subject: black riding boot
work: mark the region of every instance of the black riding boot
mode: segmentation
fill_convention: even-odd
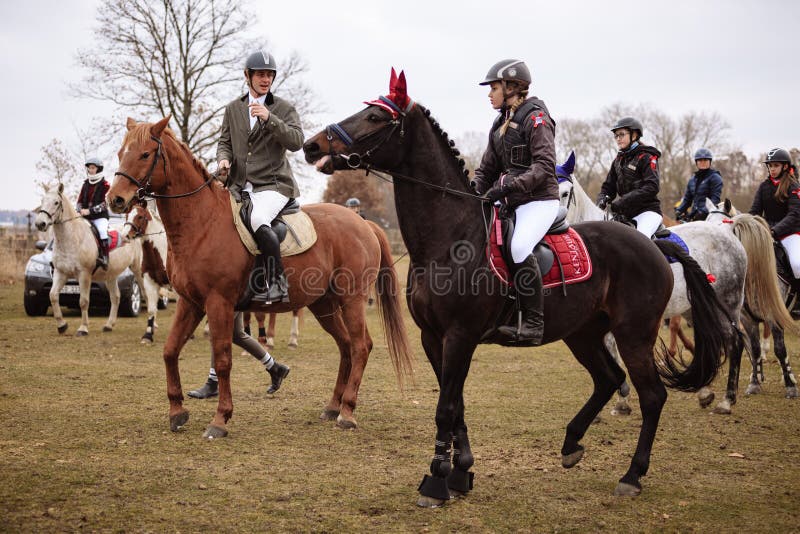
[[[279,389],[284,379],[288,376],[290,369],[288,366],[281,364],[276,361],[268,372],[271,378],[271,384],[266,392],[269,394],[273,394]]]
[[[261,225],[255,233],[255,238],[261,252],[266,271],[265,278],[268,287],[263,291],[256,293],[252,300],[254,302],[272,303],[289,302],[288,291],[288,284],[285,278],[283,267],[280,254],[280,243],[276,235],[270,226],[266,225]]]
[[[520,326],[503,326],[498,329],[501,334],[508,338],[534,345],[541,345],[544,327],[543,316],[543,304],[542,279],[538,263],[535,257],[532,253],[521,263],[514,265],[514,279],[517,290],[517,294],[522,312],[522,318]]]
[[[103,269],[107,269],[108,265],[109,245],[109,239],[100,239],[99,249],[99,253],[97,261],[98,265]]]
[[[794,295],[794,300],[793,305],[790,311],[792,318],[796,320],[800,319],[800,280],[792,278],[791,291]]]

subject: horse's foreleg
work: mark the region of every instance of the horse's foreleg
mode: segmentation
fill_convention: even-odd
[[[438,507],[451,497],[447,481],[452,473],[451,454],[451,446],[456,430],[463,431],[463,436],[459,435],[458,447],[469,444],[465,439],[466,424],[462,429],[463,419],[458,426],[459,415],[463,413],[463,387],[467,376],[472,355],[477,345],[474,332],[452,329],[445,334],[442,341],[440,389],[436,412],[436,423],[437,429],[434,447],[434,455],[430,465],[430,475],[425,475],[419,487],[420,496],[417,503],[420,507]],[[467,458],[460,458],[462,470],[466,466]]]
[[[104,333],[112,331],[118,316],[120,297],[120,293],[117,280],[117,277],[110,277],[106,279],[106,285],[108,289],[111,304],[110,311],[107,321],[103,328]]]
[[[170,429],[174,432],[179,430],[189,419],[189,412],[182,407],[183,398],[180,378],[178,358],[181,350],[196,328],[204,314],[203,310],[198,308],[183,298],[179,298],[176,304],[176,309],[173,323],[164,346],[163,356],[166,370],[167,386],[167,393],[170,405],[169,413],[170,421]]]
[[[748,351],[751,367],[750,380],[744,395],[749,395],[756,394],[761,392],[761,382],[760,378],[761,372],[761,367],[763,360],[761,338],[759,327],[759,323],[751,318],[749,314],[743,314],[742,321],[742,326],[745,333],[749,344]],[[764,326],[766,330],[770,327]]]
[[[288,343],[288,347],[293,349],[298,347],[299,327],[299,318],[300,310],[294,310],[293,315],[289,339]]]
[[[67,280],[67,276],[56,268],[53,274],[53,284],[49,293],[50,302],[53,309],[53,314],[57,324],[57,329],[59,334],[63,334],[67,330],[68,326],[67,322],[64,320],[61,308],[59,302],[60,292]]]
[[[141,343],[152,343],[154,339],[154,332],[158,306],[159,294],[159,286],[148,274],[144,274],[142,282],[142,286],[145,292],[147,303],[148,317],[146,330],[141,339]]]
[[[258,337],[258,341],[269,350],[274,349],[274,340],[275,336],[277,313],[270,313],[267,328],[265,329],[264,325],[266,317],[264,313],[256,316],[259,328]]]
[[[79,273],[78,280],[79,280],[80,296],[79,303],[81,311],[81,324],[76,332],[76,336],[87,336],[89,332],[88,323],[88,312],[90,300],[91,280],[91,272],[84,270]],[[113,308],[113,300],[112,302],[112,310]]]
[[[232,397],[230,383],[230,376],[232,365],[232,341],[234,316],[233,303],[226,301],[218,295],[210,295],[206,301],[206,309],[210,331],[210,335],[214,366],[218,379],[218,389],[219,393],[217,410],[211,422],[206,429],[203,435],[204,438],[213,439],[227,436],[226,422],[231,418],[233,411]]]

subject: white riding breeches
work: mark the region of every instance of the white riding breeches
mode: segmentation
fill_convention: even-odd
[[[252,191],[252,185],[248,182],[243,190],[248,192],[252,203],[252,210],[250,220],[251,229],[255,232],[263,225],[269,226],[288,202],[289,198],[276,191],[270,190],[255,192]]]
[[[633,218],[637,223],[637,230],[645,235],[650,240],[655,232],[656,232],[663,221],[663,216],[657,212],[647,211],[638,215]]]
[[[545,200],[543,201],[533,201],[519,206],[515,209],[516,219],[513,235],[511,241],[511,252],[513,260],[517,264],[523,262],[532,252],[537,243],[543,238],[557,217],[560,205],[558,200]]]
[[[89,220],[97,230],[99,235],[100,239],[108,239],[108,233],[109,219],[105,218],[100,218],[96,219]]]
[[[785,250],[789,259],[794,276],[796,279],[800,279],[800,235],[792,234],[782,239],[781,244]]]

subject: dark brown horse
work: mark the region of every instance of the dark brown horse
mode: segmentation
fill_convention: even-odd
[[[173,324],[164,348],[171,429],[175,432],[189,420],[188,412],[184,407],[178,364],[179,352],[204,316],[208,316],[214,364],[219,381],[219,400],[216,414],[205,432],[204,437],[219,437],[227,435],[226,424],[233,412],[230,384],[231,353],[234,307],[246,289],[254,260],[242,243],[233,222],[229,194],[167,127],[167,117],[154,124],[138,123],[128,118],[128,130],[119,153],[120,166],[107,197],[114,212],[123,212],[143,197],[155,197],[169,243],[167,269],[172,286],[179,295]],[[314,223],[318,237],[316,244],[303,253],[285,258],[285,266],[290,287],[290,303],[251,309],[269,312],[284,312],[308,306],[326,331],[335,338],[340,354],[340,366],[332,397],[321,414],[323,419],[335,419],[341,427],[356,427],[354,413],[362,375],[373,345],[365,321],[365,294],[377,277],[384,325],[391,359],[399,378],[411,371],[412,361],[397,294],[397,278],[386,236],[377,234],[355,212],[334,204],[317,204],[302,207]]]
[[[407,98],[403,76],[390,82],[390,95],[312,137],[303,145],[307,160],[325,173],[354,166],[392,175],[399,222],[410,257],[408,302],[412,316],[421,329],[422,343],[441,388],[436,413],[435,455],[419,489],[421,506],[438,506],[456,492],[465,493],[471,489],[473,459],[464,418],[464,385],[477,344],[496,339],[496,326],[506,320],[509,297],[500,282],[489,273],[486,256],[488,206],[472,194],[453,145],[425,108]],[[560,290],[548,292],[545,301],[545,343],[563,340],[592,377],[595,391],[569,424],[562,449],[562,465],[572,468],[582,457],[581,437],[626,376],[602,343],[605,334],[612,331],[639,398],[643,419],[635,455],[614,493],[633,496],[641,492],[640,478],[648,471],[651,449],[667,394],[664,384],[691,392],[711,382],[718,371],[726,337],[731,327],[704,273],[692,259],[670,243],[654,243],[626,225],[608,222],[576,224],[575,228],[585,241],[595,268],[591,279],[568,287],[566,296]],[[659,328],[673,285],[672,273],[662,251],[679,258],[689,284],[694,315],[700,322],[694,360],[688,366],[653,354]]]

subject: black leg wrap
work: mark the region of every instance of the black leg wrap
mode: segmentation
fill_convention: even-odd
[[[418,488],[419,493],[424,496],[443,500],[449,500],[450,498],[448,487],[447,479],[428,475],[425,475]]]
[[[446,479],[447,485],[450,489],[464,493],[466,493],[473,489],[473,485],[474,473],[455,468]]]

